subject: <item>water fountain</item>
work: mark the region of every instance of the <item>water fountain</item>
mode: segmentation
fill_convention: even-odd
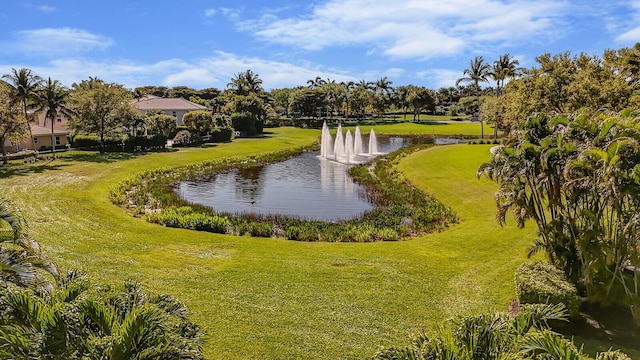
[[[322,128],[320,157],[343,163],[350,164],[361,163],[366,161],[368,157],[377,156],[383,154],[378,151],[377,139],[373,129],[369,132],[368,151],[365,151],[363,140],[359,126],[357,125],[353,136],[349,129],[343,136],[341,124],[338,125],[336,135],[334,140],[325,121]]]

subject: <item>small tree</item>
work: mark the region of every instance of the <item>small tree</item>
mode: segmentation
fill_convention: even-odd
[[[100,139],[100,154],[105,153],[105,137],[111,135],[121,135],[123,126],[130,124],[131,120],[138,117],[138,112],[130,102],[132,96],[129,91],[119,84],[105,82],[96,78],[90,78],[78,84],[73,83],[73,90],[71,94],[71,108],[73,115],[69,125],[76,131],[82,133],[97,134]]]
[[[8,86],[0,82],[0,146],[2,149],[2,164],[7,164],[6,151],[4,144],[6,140],[16,140],[24,136],[27,131],[27,125],[20,116],[20,108],[12,99],[11,93],[12,89]]]
[[[147,129],[150,134],[159,134],[164,136],[168,138],[175,131],[177,127],[177,121],[176,117],[171,115],[165,114],[159,111],[150,111],[145,114],[144,119]]]
[[[186,113],[183,117],[183,124],[188,128],[197,132],[202,135],[216,130],[215,126],[213,123],[212,113],[210,111],[202,110],[197,110]]]

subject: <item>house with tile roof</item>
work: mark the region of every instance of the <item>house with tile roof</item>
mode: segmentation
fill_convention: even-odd
[[[45,127],[33,124],[31,124],[31,129],[34,139],[33,143],[28,136],[25,137],[18,141],[11,141],[7,140],[3,145],[8,153],[15,153],[25,149],[33,150],[33,144],[34,142],[37,150],[50,149],[52,142],[52,134],[51,127]],[[69,129],[61,127],[54,127],[53,138],[53,142],[57,148],[67,146],[70,142],[70,135],[71,131]]]
[[[33,150],[33,144],[35,142],[36,150],[40,150],[51,147],[51,126],[50,119],[45,119],[45,112],[34,113],[30,110],[30,115],[32,119],[30,122],[31,129],[34,139],[33,143],[30,139],[28,133],[22,139],[13,141],[7,140],[2,144],[8,153],[14,153],[26,149]],[[70,135],[71,131],[68,126],[68,118],[59,112],[54,121],[54,138],[53,142],[56,144],[56,148],[65,146],[70,143]]]
[[[134,107],[142,114],[152,110],[158,110],[168,115],[176,117],[178,126],[183,125],[182,118],[187,112],[197,110],[208,110],[205,106],[194,103],[183,98],[164,98],[152,95],[147,95],[139,99],[133,99],[131,102]]]

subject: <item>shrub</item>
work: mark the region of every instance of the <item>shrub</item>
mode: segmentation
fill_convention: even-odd
[[[570,316],[574,317],[578,315],[581,302],[577,289],[573,284],[569,283],[564,273],[551,265],[540,262],[522,264],[517,270],[515,276],[516,291],[518,299],[521,303],[541,303],[556,304],[560,303],[564,304],[570,313]]]
[[[258,237],[270,237],[274,235],[275,229],[273,225],[271,224],[259,222],[250,222],[248,228],[248,232],[251,236]]]
[[[180,130],[173,139],[173,146],[187,146],[200,144],[202,142],[201,138],[198,134],[190,132],[189,130]]]
[[[624,353],[619,350],[615,350],[615,351],[610,350],[605,352],[600,353],[596,356],[596,360],[631,360],[631,358]]]
[[[228,218],[221,216],[208,214],[200,212],[196,212],[188,206],[178,208],[174,207],[166,208],[159,212],[151,213],[147,214],[147,221],[154,223],[158,223],[165,226],[217,233],[226,233],[231,224]]]

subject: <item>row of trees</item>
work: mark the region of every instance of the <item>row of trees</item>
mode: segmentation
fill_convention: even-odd
[[[482,97],[480,116],[511,132],[501,147],[495,149],[490,161],[480,167],[478,174],[484,174],[501,185],[496,197],[498,208],[497,219],[505,223],[507,212],[511,211],[518,225],[523,226],[529,219],[536,223],[539,236],[530,249],[530,255],[542,250],[554,266],[562,270],[590,301],[601,304],[628,304],[635,319],[640,321],[640,277],[637,270],[640,265],[640,164],[640,113],[636,110],[640,88],[640,43],[632,48],[605,51],[602,57],[580,54],[576,56],[566,53],[555,55],[545,54],[536,58],[538,67],[522,70],[521,75],[505,85],[500,93]]]
[[[484,92],[480,98],[480,119],[495,124],[495,128],[503,129],[507,132],[527,120],[531,114],[542,112],[547,113],[570,114],[581,109],[619,111],[638,103],[640,91],[640,43],[633,47],[616,50],[607,50],[600,56],[584,54],[573,55],[568,52],[554,55],[548,53],[536,57],[537,66],[527,69],[519,69],[507,84],[501,87],[499,92],[491,93]]]

